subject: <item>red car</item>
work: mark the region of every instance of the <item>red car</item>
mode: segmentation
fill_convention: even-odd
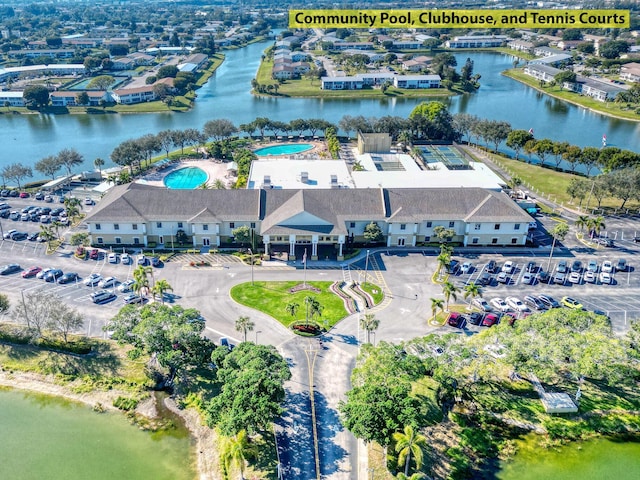
[[[464,315],[458,312],[451,312],[449,316],[447,321],[450,326],[457,328],[463,328],[466,324],[466,319]]]
[[[484,316],[484,317],[481,323],[482,326],[490,327],[498,323],[498,316],[494,314],[490,313],[489,313]]]
[[[38,266],[34,266],[22,272],[22,277],[24,278],[28,278],[36,276],[42,269],[42,268]]]
[[[28,198],[30,196],[29,193],[25,192],[21,192],[19,195],[20,198]]]
[[[96,249],[92,249],[89,254],[89,258],[93,260],[98,260],[99,256],[99,251]]]

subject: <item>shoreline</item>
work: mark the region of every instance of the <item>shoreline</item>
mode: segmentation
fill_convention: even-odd
[[[100,409],[111,412],[124,413],[113,405],[113,401],[121,394],[128,394],[120,390],[99,391],[95,390],[87,393],[74,393],[69,387],[55,383],[47,377],[29,372],[9,372],[0,367],[0,388],[25,391],[57,397],[76,402],[81,403],[97,410]],[[164,406],[174,414],[180,417],[189,433],[196,460],[195,467],[196,478],[200,480],[215,480],[218,465],[214,453],[215,432],[203,424],[198,413],[192,409],[179,409],[174,399],[168,396],[164,401]],[[140,402],[135,412],[147,418],[153,418],[156,411],[155,401],[153,397]]]
[[[561,97],[549,92],[546,90],[531,84],[521,79],[509,74],[510,70],[505,70],[500,74],[509,78],[557,100],[571,104],[591,112],[620,120],[640,123],[640,118],[629,118],[620,116],[607,112],[583,105],[579,102]]]

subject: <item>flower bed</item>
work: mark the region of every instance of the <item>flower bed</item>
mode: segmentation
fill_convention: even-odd
[[[357,308],[354,299],[347,294],[342,290],[343,282],[336,282],[331,285],[330,290],[335,294],[339,296],[343,301],[345,307],[349,314],[357,313]]]
[[[291,327],[295,332],[310,335],[318,335],[322,333],[322,329],[318,326],[313,324],[296,324]]]
[[[295,293],[301,291],[308,290],[318,294],[322,293],[320,289],[308,284],[299,284],[289,289],[290,294],[291,293]]]

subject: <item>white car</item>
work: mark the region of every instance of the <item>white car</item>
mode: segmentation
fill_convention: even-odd
[[[137,265],[143,265],[143,266],[147,264],[147,259],[145,255],[143,254],[141,254],[137,256]]]
[[[570,283],[576,284],[580,284],[581,278],[581,274],[578,272],[573,272],[569,275],[568,279]]]
[[[529,308],[519,299],[515,297],[507,297],[506,299],[506,303],[512,308],[520,312],[530,311],[529,310]]]
[[[613,265],[611,261],[607,260],[605,260],[602,264],[601,271],[604,273],[612,273],[613,271]]]
[[[4,239],[10,239],[14,232],[15,234],[17,231],[16,229],[12,229],[4,233]]]
[[[587,271],[584,275],[584,281],[590,283],[595,283],[597,279],[597,275],[595,272],[591,271]]]
[[[97,284],[102,280],[102,276],[101,275],[96,273],[92,273],[83,281],[84,285],[89,286],[93,286]]]
[[[118,261],[118,256],[117,254],[112,252],[113,253],[109,253],[107,258],[109,263],[117,263]]]
[[[612,277],[610,273],[606,272],[602,271],[604,272],[601,272],[599,278],[601,283],[604,284],[611,284],[612,282]]]
[[[117,287],[120,292],[127,292],[132,290],[135,283],[135,280],[131,279],[122,283]]]
[[[509,311],[509,307],[505,301],[501,298],[492,298],[489,303],[497,310],[503,312]]]
[[[36,274],[36,278],[41,279],[43,279],[45,275],[49,272],[53,270],[53,268],[45,268]]]
[[[501,269],[502,272],[509,274],[513,273],[514,267],[514,265],[512,261],[506,261],[503,265]]]
[[[84,200],[84,205],[93,205],[94,203],[94,202],[92,198],[87,196]]]
[[[127,265],[131,264],[131,256],[127,253],[123,253],[121,256],[121,261],[123,265]]]
[[[466,274],[470,273],[473,269],[473,264],[472,266],[471,262],[464,262],[461,267],[461,270],[462,274]]]
[[[106,277],[98,283],[98,287],[103,288],[107,288],[115,286],[117,282],[116,278],[114,277]]]

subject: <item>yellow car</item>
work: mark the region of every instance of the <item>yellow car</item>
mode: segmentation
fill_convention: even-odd
[[[584,309],[583,305],[576,300],[570,297],[566,296],[561,298],[561,304],[566,307],[572,309]]]

